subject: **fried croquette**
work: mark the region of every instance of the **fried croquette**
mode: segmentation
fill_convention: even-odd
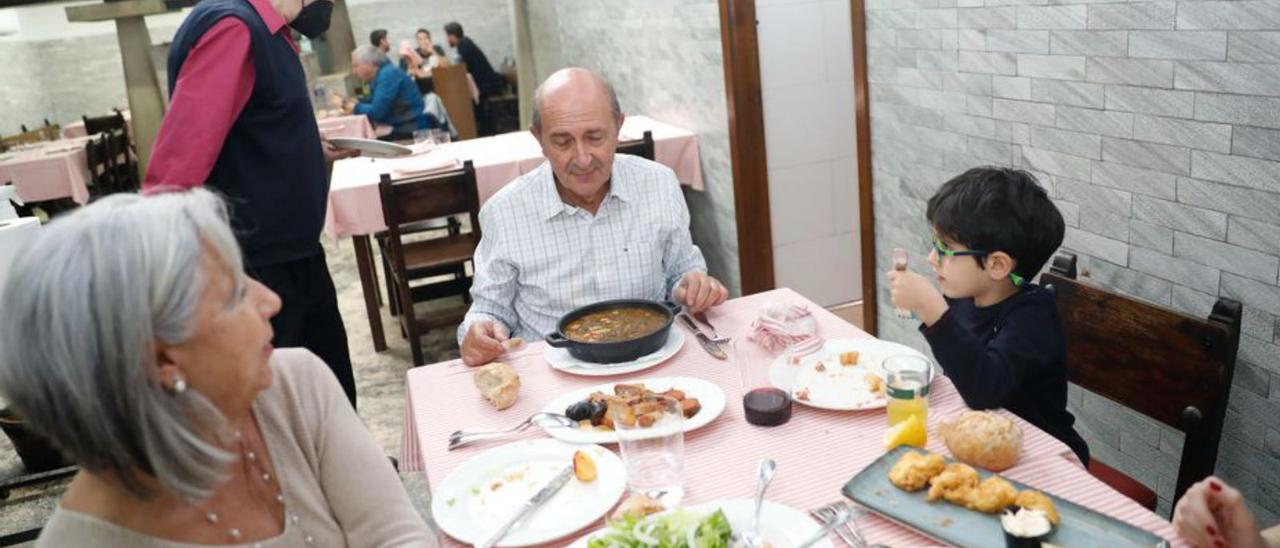
[[[972,490],[969,498],[965,503],[966,508],[990,514],[999,512],[1014,503],[1018,492],[1009,482],[997,476],[992,475],[979,483],[976,489]]]
[[[1060,517],[1052,500],[1047,496],[1041,492],[1030,490],[1026,490],[1018,493],[1013,504],[1023,508],[1039,510],[1045,513],[1050,522],[1054,525],[1058,525],[1060,521]]]
[[[900,489],[911,492],[920,490],[926,486],[933,477],[943,471],[945,464],[943,457],[937,454],[925,455],[914,451],[910,451],[903,454],[890,470],[889,475],[890,482]]]
[[[965,504],[969,497],[970,493],[978,484],[979,476],[975,469],[962,463],[953,463],[945,466],[944,470],[929,481],[931,486],[926,499],[931,502],[941,499],[961,505]]]

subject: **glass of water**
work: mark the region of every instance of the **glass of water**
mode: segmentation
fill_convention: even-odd
[[[451,142],[451,136],[449,131],[442,129],[433,130],[434,138],[434,142],[438,144],[445,144]]]
[[[413,131],[413,140],[415,144],[427,143],[432,144],[436,143],[435,136],[435,131],[430,129],[421,129]]]
[[[667,508],[675,508],[683,497],[683,460],[684,454],[683,431],[684,417],[680,403],[675,399],[660,396],[649,398],[630,406],[611,406],[609,411],[618,438],[622,458],[628,474],[628,487],[633,493],[644,494],[659,501]]]

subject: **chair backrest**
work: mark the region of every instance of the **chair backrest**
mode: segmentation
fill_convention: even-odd
[[[465,213],[470,216],[471,230],[470,237],[478,242],[481,234],[478,216],[480,209],[473,161],[467,160],[460,169],[418,177],[393,180],[389,174],[382,174],[379,189],[388,236],[388,246],[393,260],[403,267],[403,257],[401,253],[401,225],[424,220],[435,219]]]
[[[651,131],[646,130],[641,139],[619,142],[616,151],[619,154],[629,154],[638,156],[653,161],[655,158],[653,137]]]
[[[1207,320],[1110,292],[1075,279],[1076,259],[1073,254],[1059,254],[1050,270],[1041,276],[1041,283],[1054,291],[1065,332],[1069,381],[1185,433],[1186,437],[1173,500],[1175,504],[1189,486],[1213,473],[1234,371],[1241,326],[1241,304],[1235,300],[1219,298]]]
[[[95,117],[82,116],[87,136],[103,132],[116,130],[127,131],[125,118],[121,112],[117,110],[112,114],[103,116]]]
[[[136,192],[140,187],[140,180],[137,161],[132,153],[129,139],[124,129],[108,130],[103,135],[107,142],[115,178],[116,192]]]
[[[475,117],[466,67],[462,62],[444,67],[437,67],[432,70],[432,80],[436,94],[440,97],[458,135],[458,139],[471,139],[477,136]]]
[[[86,144],[86,157],[92,185],[91,191],[94,196],[101,196],[115,192],[115,170],[112,163],[113,157],[106,135],[90,139]]]

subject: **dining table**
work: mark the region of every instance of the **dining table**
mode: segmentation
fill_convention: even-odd
[[[380,296],[373,259],[370,236],[386,229],[378,186],[382,174],[390,174],[394,178],[458,167],[469,160],[473,163],[479,200],[481,205],[505,186],[545,162],[539,142],[527,130],[487,137],[430,145],[414,145],[415,154],[399,158],[350,158],[334,162],[331,174],[324,234],[333,239],[352,237],[356,261],[374,348],[378,352],[387,348],[380,312]],[[620,132],[620,140],[640,139],[646,131],[651,132],[654,140],[655,161],[672,169],[681,184],[697,191],[704,189],[697,135],[691,131],[642,115],[626,116]]]
[[[377,139],[379,135],[367,116],[360,114],[337,114],[317,113],[317,123],[321,136],[325,138],[345,137],[350,138]]]
[[[66,124],[61,127],[60,134],[63,139],[68,139],[87,136],[87,131],[83,119]],[[121,112],[125,120],[128,135],[133,136],[133,130],[130,110],[126,109]]]
[[[741,401],[745,388],[739,368],[748,366],[737,352],[727,360],[714,359],[688,337],[688,341],[672,358],[651,369],[608,378],[575,376],[551,368],[543,356],[544,342],[535,342],[500,359],[513,367],[520,376],[520,392],[514,405],[500,412],[488,404],[472,384],[472,370],[456,360],[410,369],[406,381],[406,401],[400,461],[402,470],[424,472],[428,485],[440,485],[451,472],[478,454],[506,442],[547,436],[536,428],[503,440],[448,449],[449,434],[460,429],[498,430],[513,427],[560,395],[607,382],[635,382],[658,377],[692,377],[716,384],[725,394],[728,404],[721,415],[705,427],[684,433],[684,506],[717,500],[751,498],[757,464],[762,458],[774,458],[778,468],[766,499],[802,510],[815,509],[841,500],[845,483],[884,454],[883,435],[888,427],[884,410],[832,411],[796,404],[790,421],[778,427],[751,426],[745,419]],[[1091,476],[1065,444],[1010,412],[999,410],[1023,431],[1023,444],[1017,464],[1001,475],[1159,535],[1177,546],[1183,546],[1171,523]],[[805,306],[817,321],[818,335],[826,339],[873,339],[870,335],[790,289],[782,288],[734,299],[707,312],[707,318],[721,333],[742,334],[766,306],[781,304]],[[937,376],[929,394],[928,451],[948,454],[937,426],[968,410],[953,384],[944,376]],[[874,513],[865,514],[855,522],[868,542],[894,546],[938,545],[936,541]],[[563,545],[606,524],[603,519],[547,546]],[[444,539],[445,546],[464,545],[451,538]],[[992,545],[1004,544],[1001,539],[992,539]]]
[[[77,137],[34,143],[0,153],[0,184],[14,184],[18,198],[25,202],[38,202],[66,198],[71,198],[76,204],[84,204],[90,199],[89,186],[92,179],[88,166],[86,147],[89,137]]]

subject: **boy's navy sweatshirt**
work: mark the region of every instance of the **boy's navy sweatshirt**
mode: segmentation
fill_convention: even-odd
[[[1036,284],[1026,284],[1014,295],[990,307],[976,307],[972,299],[948,300],[949,310],[933,325],[919,327],[931,346],[933,354],[968,406],[974,409],[1005,408],[1052,435],[1070,447],[1085,465],[1090,462],[1087,442],[1073,429],[1074,417],[1067,409],[1067,374],[1064,335],[1053,294]]]

